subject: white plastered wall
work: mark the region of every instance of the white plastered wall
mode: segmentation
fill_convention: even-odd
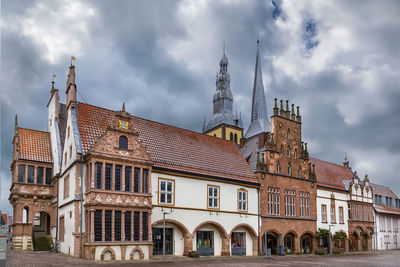
[[[348,193],[340,193],[333,191],[325,190],[321,189],[317,189],[317,229],[320,228],[325,229],[329,229],[329,225],[334,225],[331,228],[331,233],[333,234],[338,231],[344,231],[348,236],[348,203],[347,205]],[[335,199],[335,207],[336,223],[331,223],[331,201],[330,199],[333,192]],[[327,223],[322,223],[322,205],[326,205]],[[343,218],[344,222],[342,225],[339,220],[339,207],[343,207]]]

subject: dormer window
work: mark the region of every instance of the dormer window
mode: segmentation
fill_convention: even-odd
[[[128,149],[128,140],[126,136],[120,136],[119,141],[119,148],[124,149]]]

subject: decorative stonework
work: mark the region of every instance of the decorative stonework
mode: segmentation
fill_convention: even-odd
[[[135,247],[131,250],[130,257],[131,261],[132,260],[134,259],[134,255],[136,251],[138,251],[140,255],[140,258],[141,260],[144,259],[144,254],[141,248],[137,246]]]

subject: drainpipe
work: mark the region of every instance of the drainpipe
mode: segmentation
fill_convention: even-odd
[[[258,239],[260,239],[260,222],[261,218],[260,213],[260,198],[259,194],[260,190],[258,186],[257,190],[258,206]],[[258,240],[258,247],[260,247],[260,243],[259,241],[261,240]],[[260,256],[260,253],[259,254]]]
[[[80,181],[81,188],[80,197],[80,257],[84,256],[83,255],[82,233],[83,219],[83,153],[81,154],[80,163],[81,178]]]
[[[57,201],[56,218],[56,233],[55,242],[58,242],[58,238],[59,222],[59,192],[59,172],[56,176],[57,182]]]

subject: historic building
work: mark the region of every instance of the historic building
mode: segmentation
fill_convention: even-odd
[[[375,230],[376,234],[372,242],[373,249],[378,250],[400,249],[399,223],[400,225],[400,200],[398,196],[392,192],[392,190],[388,187],[371,183],[374,195],[373,196],[374,201],[373,208],[374,206],[375,222]]]
[[[216,137],[232,141],[239,145],[243,135],[243,124],[241,118],[233,114],[233,95],[230,89],[230,75],[228,71],[228,59],[225,53],[225,45],[224,43],[223,56],[219,63],[220,69],[218,74],[217,72],[216,83],[216,91],[213,97],[213,116],[207,124],[205,118],[202,130],[203,133]]]
[[[241,150],[260,182],[260,213],[261,221],[259,230],[260,240],[259,247],[271,249],[271,254],[292,254],[297,252],[306,253],[312,253],[315,247],[315,233],[317,216],[315,207],[316,191],[315,173],[310,163],[306,144],[302,142],[301,118],[298,106],[295,111],[293,103],[290,110],[288,101],[286,101],[286,109],[284,109],[283,100],[280,101],[280,109],[276,98],[270,123],[268,120],[262,78],[259,42],[257,42],[257,50],[253,91],[251,121],[241,145]]]
[[[166,254],[188,255],[190,251],[197,251],[202,255],[258,255],[258,182],[235,143],[210,136],[133,116],[125,111],[125,106],[118,112],[78,102],[76,96],[75,67],[71,64],[66,87],[66,104],[60,103],[59,90],[52,87],[48,104],[48,132],[19,128],[16,120],[13,161],[11,168],[13,179],[10,196],[10,201],[14,208],[13,245],[14,249],[48,249],[52,241],[59,241],[61,253],[98,260],[115,260],[148,259],[154,254],[160,254],[163,248],[162,221],[166,217]]]

